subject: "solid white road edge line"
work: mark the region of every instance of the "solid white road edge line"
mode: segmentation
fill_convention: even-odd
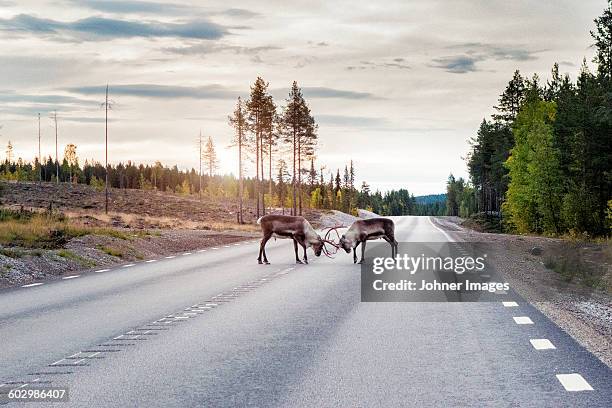
[[[30,284],[22,285],[23,288],[35,287],[36,286],[43,285],[43,283],[34,283]]]
[[[448,233],[437,226],[433,221],[431,215],[428,219],[432,226],[444,235],[449,242],[455,242],[455,241]]]

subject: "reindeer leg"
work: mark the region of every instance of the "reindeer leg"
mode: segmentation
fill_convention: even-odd
[[[360,242],[357,242],[356,246],[353,249],[353,258],[355,265],[357,262],[356,248],[359,246]]]
[[[269,264],[267,257],[265,253],[265,245],[272,235],[273,234],[266,234],[262,239],[260,244],[260,248],[259,255],[257,259],[259,264],[260,264],[264,263]],[[264,262],[262,262],[262,253],[264,258]]]
[[[394,240],[390,238],[386,235],[385,236],[384,234],[383,239],[391,245],[392,253],[392,258],[395,258],[396,253],[395,252],[395,244]]]
[[[304,256],[304,263],[307,264],[308,264],[307,253],[307,248],[305,244],[306,243],[300,243],[303,248]]]
[[[361,253],[361,261],[360,259],[359,264],[363,264],[365,255],[366,244],[366,240],[365,240],[360,244],[362,244]]]
[[[302,262],[299,258],[298,253],[298,243],[296,239],[294,237],[293,239],[294,247],[296,262],[298,264],[302,264]]]

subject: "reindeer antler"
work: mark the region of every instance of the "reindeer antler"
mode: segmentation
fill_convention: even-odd
[[[334,230],[339,241],[340,239],[340,235],[338,231],[339,228],[346,228],[346,226],[340,225],[336,225],[338,226],[328,227],[323,239],[322,240],[324,244],[323,247],[323,252],[327,257],[332,258],[337,253],[340,248],[339,243],[335,243],[334,241],[329,239],[330,235]],[[333,252],[327,249],[325,244],[329,244],[334,247]]]

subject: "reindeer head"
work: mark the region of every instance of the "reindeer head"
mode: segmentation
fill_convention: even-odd
[[[317,241],[311,244],[312,247],[316,256],[319,257],[323,251],[324,243],[323,239],[318,235],[317,236]]]
[[[342,235],[339,241],[339,246],[344,249],[346,253],[350,253],[352,248],[353,247],[351,242],[347,239],[345,235]]]

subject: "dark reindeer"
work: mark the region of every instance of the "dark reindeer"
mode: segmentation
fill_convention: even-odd
[[[392,257],[397,256],[398,243],[395,239],[394,232],[394,224],[392,220],[384,218],[372,218],[370,219],[358,220],[354,222],[340,239],[339,245],[348,253],[353,249],[353,257],[354,263],[357,263],[356,247],[360,244],[362,245],[361,252],[361,257],[360,264],[364,262],[365,249],[367,240],[373,240],[378,238],[382,238],[390,244],[392,249]]]
[[[308,264],[306,249],[312,247],[317,257],[321,255],[324,247],[324,241],[316,232],[309,222],[304,218],[300,216],[276,215],[265,215],[257,220],[257,223],[261,225],[263,235],[260,246],[259,256],[257,259],[259,264],[269,264],[265,250],[265,246],[268,240],[274,236],[281,238],[288,238],[293,240],[296,260],[296,263],[300,264],[304,263]],[[298,252],[298,244],[303,248],[304,254],[304,258],[303,262],[299,259]],[[263,255],[263,263],[262,260],[262,253]]]

